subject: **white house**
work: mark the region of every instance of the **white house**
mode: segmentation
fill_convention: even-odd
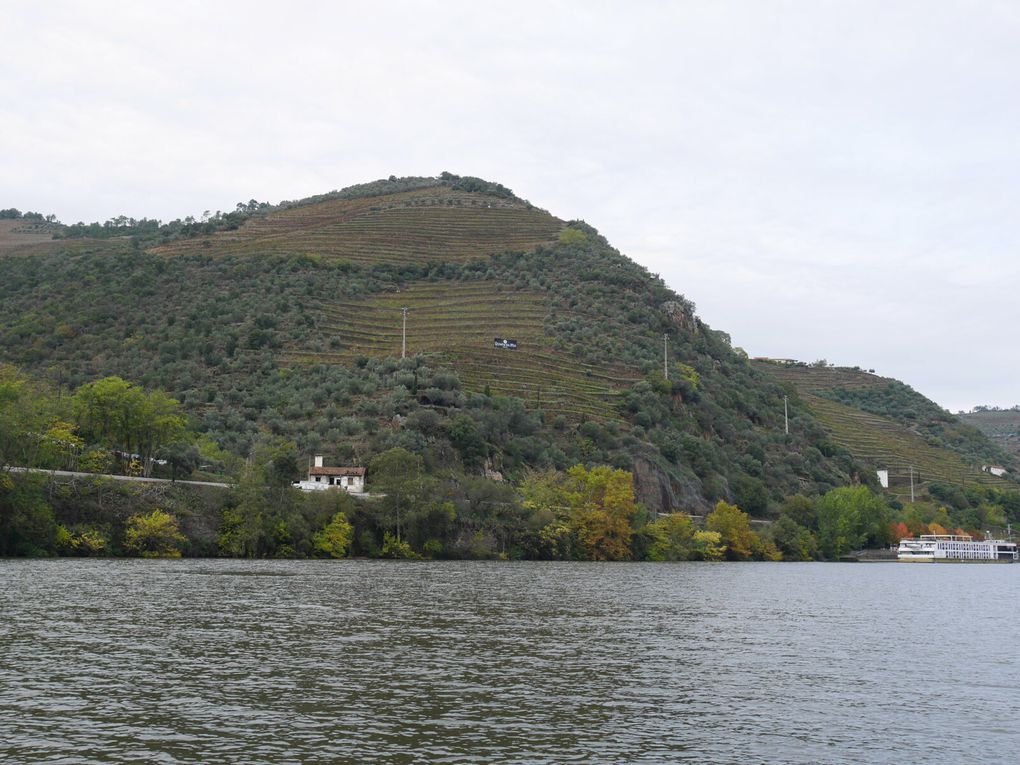
[[[296,483],[296,487],[304,491],[314,491],[332,489],[340,489],[352,494],[362,494],[365,490],[365,467],[331,467],[323,466],[323,457],[318,455],[314,459],[314,463],[309,469],[307,479]]]
[[[1008,472],[1006,468],[1002,466],[994,465],[983,465],[982,468],[983,471],[989,473],[998,477],[1002,477]]]

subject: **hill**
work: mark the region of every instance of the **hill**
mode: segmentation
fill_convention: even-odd
[[[526,470],[602,463],[634,470],[640,499],[653,509],[683,508],[699,513],[721,498],[762,515],[792,492],[815,494],[868,476],[799,400],[793,400],[791,435],[783,433],[783,387],[731,348],[727,336],[703,324],[690,301],[611,247],[591,225],[558,219],[495,183],[443,173],[437,178],[392,178],[280,205],[241,202],[235,212],[165,224],[122,217],[100,224],[59,226],[53,241],[23,257],[0,257],[0,358],[70,388],[112,373],[171,393],[183,403],[195,427],[235,454],[247,455],[261,434],[294,441],[302,452],[363,464],[383,450],[399,445],[423,456],[430,471],[521,478]],[[493,347],[496,336],[517,340],[516,350]],[[407,358],[400,357],[405,307]],[[669,347],[668,369],[663,369],[663,337]]]
[[[912,469],[915,486],[922,488],[931,483],[992,486],[998,488],[1015,488],[1015,482],[982,472],[983,465],[1003,464],[1015,472],[1020,466],[976,428],[949,413],[902,382],[859,369],[755,360],[755,367],[790,386],[831,434],[832,439],[850,451],[857,460],[874,468],[888,470],[891,489],[908,497]]]
[[[970,413],[962,413],[958,415],[960,420],[980,430],[1004,452],[1016,456],[1020,456],[1020,409],[994,409],[980,408]]]

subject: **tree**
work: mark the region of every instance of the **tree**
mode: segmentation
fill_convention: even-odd
[[[810,530],[818,528],[813,501],[805,496],[798,494],[785,497],[779,508],[779,516],[787,516],[798,525]]]
[[[480,467],[487,456],[487,448],[485,440],[479,431],[474,419],[466,414],[459,414],[452,419],[448,427],[450,441],[460,454],[466,468]]]
[[[345,556],[353,539],[353,527],[343,513],[336,513],[325,527],[316,533],[313,538],[315,552],[326,557],[335,558],[341,558]]]
[[[899,541],[905,538],[911,537],[912,535],[907,526],[904,522],[900,521],[900,522],[893,524],[890,533],[893,541]]]
[[[750,515],[761,516],[765,514],[768,508],[768,492],[763,482],[755,478],[745,475],[739,475],[732,481],[735,504]]]
[[[689,516],[684,513],[672,513],[666,517],[658,519],[646,527],[647,531],[652,537],[653,541],[649,548],[648,555],[649,560],[656,561],[682,561],[691,559],[694,545],[693,540],[695,533],[695,527]]]
[[[12,467],[35,467],[45,465],[60,465],[69,451],[81,447],[81,440],[74,432],[74,427],[62,419],[60,405],[54,392],[44,385],[8,365],[0,364],[0,473]]]
[[[177,440],[164,445],[156,451],[155,455],[157,459],[165,460],[171,469],[171,480],[175,481],[179,473],[185,476],[190,475],[200,462],[201,456],[196,446],[184,440]]]
[[[57,526],[56,543],[57,550],[61,555],[80,556],[102,556],[106,554],[108,546],[108,540],[106,534],[100,529],[93,526],[86,525],[79,528],[71,529],[61,526]]]
[[[132,397],[136,408],[134,425],[139,453],[142,459],[144,475],[150,476],[154,451],[162,445],[179,439],[186,430],[186,420],[179,410],[179,403],[158,389],[146,394],[137,389],[141,394]]]
[[[830,559],[838,558],[845,553],[871,545],[884,545],[891,541],[888,507],[883,499],[862,486],[833,489],[815,501],[818,520],[818,540],[823,555]]]
[[[692,540],[692,560],[715,561],[722,560],[725,553],[725,549],[723,545],[721,536],[718,532],[708,531],[696,531]]]
[[[568,246],[582,246],[586,244],[588,240],[587,235],[579,229],[567,227],[561,232],[559,238],[559,243]]]
[[[725,548],[725,557],[729,560],[746,560],[752,557],[757,535],[750,529],[749,516],[734,505],[719,501],[713,511],[706,517],[706,525],[709,531],[713,531],[718,533]]]
[[[147,515],[137,514],[128,519],[124,539],[124,548],[145,558],[168,557],[180,557],[181,553],[177,545],[186,541],[179,529],[177,521],[173,516],[157,508]]]
[[[296,469],[296,447],[290,442],[262,434],[252,448],[249,458],[245,462],[230,504],[223,509],[219,545],[224,554],[241,557],[287,557],[306,556],[313,553],[312,528],[323,522],[319,516],[311,525],[305,513],[321,516],[319,506],[290,485],[292,471]]]
[[[53,552],[56,539],[57,529],[52,510],[45,499],[44,490],[46,481],[43,476],[28,474],[7,474],[0,471],[0,556],[32,556],[47,555]]]
[[[245,465],[233,495],[233,502],[224,507],[222,512],[219,545],[221,552],[238,557],[257,557],[264,553],[263,529],[269,508],[267,497],[267,487],[263,471],[259,469],[254,460],[249,460]]]
[[[598,465],[588,471],[583,465],[577,465],[564,474],[552,472],[530,474],[522,486],[526,508],[536,512],[549,511],[553,528],[567,528],[575,543],[573,552],[579,557],[590,560],[625,560],[631,557],[630,544],[633,533],[631,522],[637,509],[631,472]],[[557,545],[562,545],[563,535],[557,531]]]
[[[795,522],[790,515],[784,514],[768,528],[769,536],[782,555],[785,560],[800,561],[812,561],[817,554],[817,542],[809,530]]]
[[[425,479],[423,460],[420,456],[398,447],[379,454],[371,462],[368,471],[372,478],[373,487],[386,495],[383,504],[389,514],[395,533],[395,541],[400,542],[402,518],[411,512],[416,511],[429,495],[430,482]]]
[[[45,480],[41,476],[11,472],[11,467],[59,466],[69,449],[80,444],[71,427],[60,418],[59,402],[47,386],[40,384],[11,366],[0,364],[0,555],[47,555],[54,551],[57,530],[52,511],[45,497]]]
[[[186,422],[179,410],[179,403],[158,389],[149,393],[119,377],[112,376],[81,386],[74,394],[75,416],[85,436],[92,442],[98,442],[112,449],[140,455],[144,475],[150,476],[153,452],[160,446],[178,439],[184,434]]]

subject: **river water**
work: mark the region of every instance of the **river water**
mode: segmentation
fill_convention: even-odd
[[[101,560],[0,561],[0,761],[15,763],[332,763],[336,762],[711,763],[1008,762],[1020,748],[1020,608],[1017,604],[1020,565],[431,563],[367,561]]]

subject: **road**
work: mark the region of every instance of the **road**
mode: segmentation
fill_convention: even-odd
[[[173,484],[209,487],[233,488],[234,484],[215,482],[180,480],[173,481],[168,479],[145,477],[90,473],[69,471],[40,469],[17,467],[8,467],[3,468],[9,472],[26,473],[34,473],[45,474],[56,477],[104,478],[118,481],[133,482]]]

